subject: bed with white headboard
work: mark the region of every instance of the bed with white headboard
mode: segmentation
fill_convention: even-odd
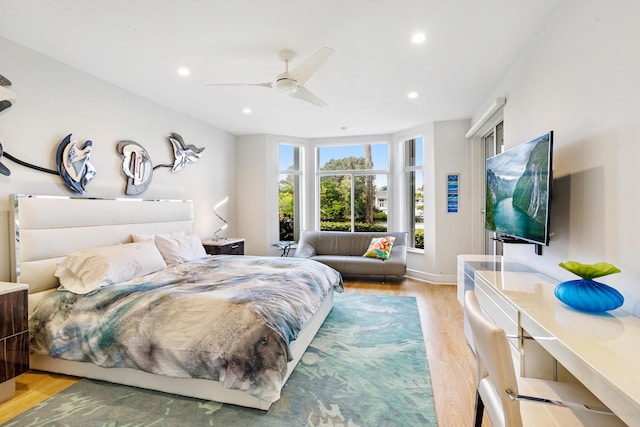
[[[11,236],[16,236],[11,245],[12,281],[29,284],[29,309],[30,315],[45,294],[56,291],[60,283],[54,274],[58,265],[68,254],[86,249],[130,242],[133,234],[150,235],[176,232],[193,233],[193,205],[192,201],[172,200],[101,199],[24,195],[12,195]],[[222,382],[209,379],[189,378],[179,378],[155,374],[131,368],[107,368],[88,363],[32,354],[30,360],[30,369],[46,371],[97,379],[209,400],[268,410],[272,403],[241,390],[225,388]],[[290,345],[292,360],[288,362],[285,382],[332,308],[333,287],[315,313],[306,322],[301,332]],[[336,289],[340,290],[341,280]]]

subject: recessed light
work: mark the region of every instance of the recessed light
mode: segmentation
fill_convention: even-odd
[[[418,93],[414,91],[410,92],[409,92],[407,96],[409,97],[407,98],[414,99],[418,97]]]
[[[179,67],[177,71],[177,73],[181,76],[189,76],[191,73],[189,69],[185,67]]]
[[[243,108],[242,112],[245,114],[251,114],[252,111],[251,108],[246,107],[244,108]]]
[[[423,43],[426,39],[426,35],[424,33],[420,32],[417,32],[413,34],[411,38],[412,43],[417,44]]]

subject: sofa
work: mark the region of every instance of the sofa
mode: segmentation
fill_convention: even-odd
[[[330,266],[344,275],[368,275],[391,276],[404,276],[406,272],[407,244],[408,232],[349,232],[327,231],[303,231],[300,237],[294,257],[311,259]],[[373,238],[391,236],[395,237],[388,259],[384,260],[376,258],[363,257]]]

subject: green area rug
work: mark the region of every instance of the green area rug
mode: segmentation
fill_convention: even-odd
[[[163,426],[346,426],[437,426],[427,361],[416,301],[414,297],[380,296],[349,294],[337,294],[333,309],[283,389],[281,398],[267,412],[91,380],[84,379],[3,425],[8,426]]]

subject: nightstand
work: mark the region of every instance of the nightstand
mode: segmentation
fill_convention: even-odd
[[[207,254],[212,255],[244,255],[244,239],[232,238],[225,239],[224,237],[220,239],[212,239],[203,241],[202,243]]]
[[[15,394],[15,377],[29,370],[29,341],[28,318],[28,284],[0,282],[0,403],[12,398]]]

